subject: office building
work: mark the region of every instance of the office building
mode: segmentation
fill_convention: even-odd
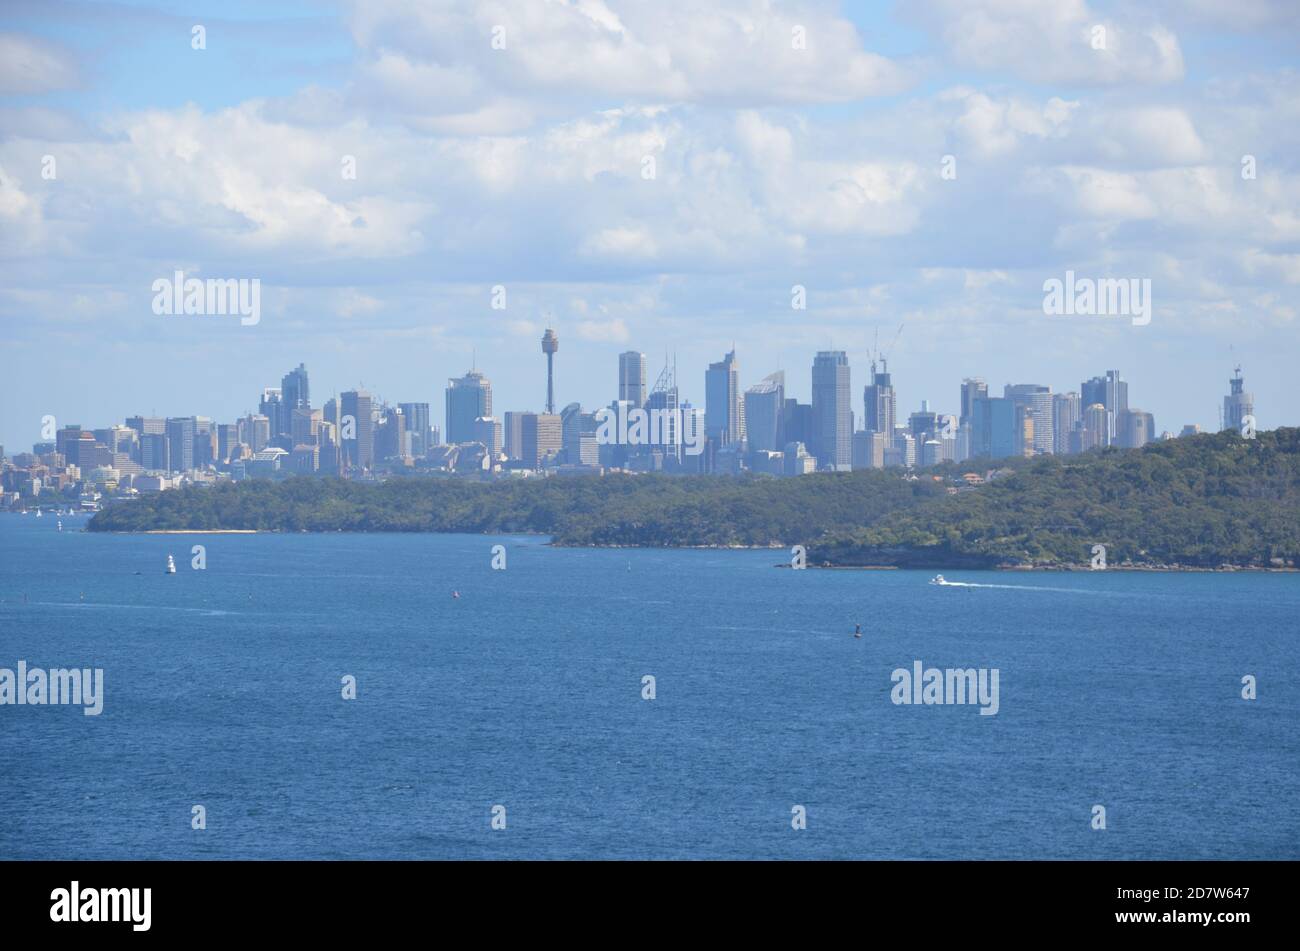
[[[563,448],[563,433],[561,417],[557,414],[547,414],[525,413],[522,417],[522,461],[531,469],[539,469],[548,463],[554,462]]]
[[[398,405],[405,419],[408,443],[408,454],[416,458],[424,458],[430,447],[430,425],[431,419],[430,404],[426,402],[403,402]]]
[[[634,408],[644,407],[647,397],[646,359],[644,353],[629,351],[619,355],[618,400],[627,402]]]
[[[1244,391],[1244,380],[1239,366],[1235,368],[1234,375],[1230,380],[1230,393],[1223,399],[1223,427],[1225,431],[1241,432],[1246,416],[1254,416],[1254,395]]]
[[[891,441],[897,420],[896,397],[890,375],[887,371],[887,364],[882,361],[882,369],[878,373],[874,360],[871,365],[872,382],[864,388],[864,430],[888,434]]]
[[[847,472],[851,467],[851,454],[852,420],[850,369],[845,351],[822,351],[817,353],[812,368],[812,409],[815,431],[813,451],[821,468]]]
[[[190,417],[166,419],[166,431],[168,446],[170,472],[185,472],[194,468],[194,419]]]
[[[741,392],[739,386],[737,359],[733,348],[721,361],[708,365],[706,378],[705,435],[723,446],[741,443],[743,436],[743,427],[741,421]]]
[[[358,389],[344,392],[340,398],[341,420],[340,444],[342,451],[342,464],[345,471],[372,470],[375,461],[374,430],[374,408],[371,393]]]
[[[963,379],[960,391],[960,403],[959,426],[972,422],[974,413],[974,400],[988,398],[988,384],[981,378],[975,377]]]
[[[1032,436],[1022,430],[1022,444],[1019,454],[1030,455],[1052,454],[1055,450],[1054,403],[1050,387],[1034,384],[1007,384],[1004,388],[1004,397],[1011,400],[1021,413],[1032,419]]]
[[[751,452],[761,451],[780,452],[785,443],[783,426],[785,402],[784,391],[784,371],[776,371],[745,391],[743,406],[748,447]]]
[[[493,417],[491,382],[480,372],[471,369],[463,378],[449,380],[445,393],[446,407],[446,442],[451,445],[474,441],[474,421],[479,417]]]

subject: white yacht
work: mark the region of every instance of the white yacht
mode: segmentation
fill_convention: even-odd
[[[176,574],[176,568],[173,556],[169,554],[167,557],[167,561],[166,574]]]
[[[929,584],[934,585],[947,585],[948,583],[944,578],[942,574],[938,574],[930,580]]]

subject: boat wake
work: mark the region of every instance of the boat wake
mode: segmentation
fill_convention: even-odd
[[[1038,591],[1088,594],[1096,594],[1101,593],[1092,590],[1081,588],[1071,588],[1031,585],[989,584],[985,583],[976,583],[945,580],[941,582],[931,582],[938,586],[951,587]]]

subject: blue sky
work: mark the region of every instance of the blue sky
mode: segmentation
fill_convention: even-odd
[[[445,382],[476,363],[494,382],[496,411],[541,407],[546,377],[538,339],[549,321],[558,330],[557,401],[595,407],[613,398],[620,350],[646,351],[653,375],[674,354],[684,395],[702,403],[704,367],[736,344],[743,386],[784,368],[790,393],[806,400],[815,350],[848,350],[857,415],[875,337],[886,347],[903,408],[955,409],[962,377],[1076,390],[1081,380],[1117,368],[1130,382],[1130,403],[1155,414],[1158,429],[1213,425],[1233,365],[1241,363],[1263,428],[1300,423],[1292,377],[1300,334],[1300,13],[1294,3],[1261,0],[1134,3],[955,0],[921,3],[693,2],[371,2],[55,3],[0,7],[0,442],[12,453],[37,440],[42,416],[98,428],[139,412],[234,419],[301,360],[308,364],[315,401],[361,383],[389,401],[429,401],[440,420]],[[194,276],[260,279],[261,322],[154,315],[151,283],[180,269]],[[1044,315],[1042,283],[1070,270],[1083,277],[1151,279],[1152,322]],[[792,286],[807,288],[807,309],[791,309]],[[491,308],[493,285],[506,287],[506,309]],[[191,48],[193,25],[204,26],[206,49]],[[355,157],[356,179],[340,174],[343,157]]]

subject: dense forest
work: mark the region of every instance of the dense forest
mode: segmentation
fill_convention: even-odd
[[[1246,440],[1232,434],[1201,435],[1156,443],[1139,450],[1107,450],[1080,456],[1040,457],[975,491],[940,498],[923,507],[891,512],[870,524],[830,532],[809,549],[809,558],[838,565],[995,566],[1051,566],[1088,564],[1093,545],[1105,545],[1107,565],[1175,565],[1192,567],[1300,565],[1300,429],[1281,429]]]
[[[278,482],[255,480],[170,491],[111,506],[91,520],[91,531],[255,529],[260,530],[545,533],[561,545],[718,546],[807,546],[813,564],[967,567],[1088,565],[1093,544],[1105,545],[1109,565],[1260,566],[1300,564],[1300,430],[1284,428],[1246,440],[1232,434],[1208,434],[1152,444],[1140,450],[1107,450],[1084,455],[950,464],[909,474],[897,469],[806,475],[798,478],[628,475],[523,479],[482,483],[448,478],[399,478],[376,484],[301,477]],[[950,492],[962,472],[985,474],[996,467],[1000,476],[978,487]]]

